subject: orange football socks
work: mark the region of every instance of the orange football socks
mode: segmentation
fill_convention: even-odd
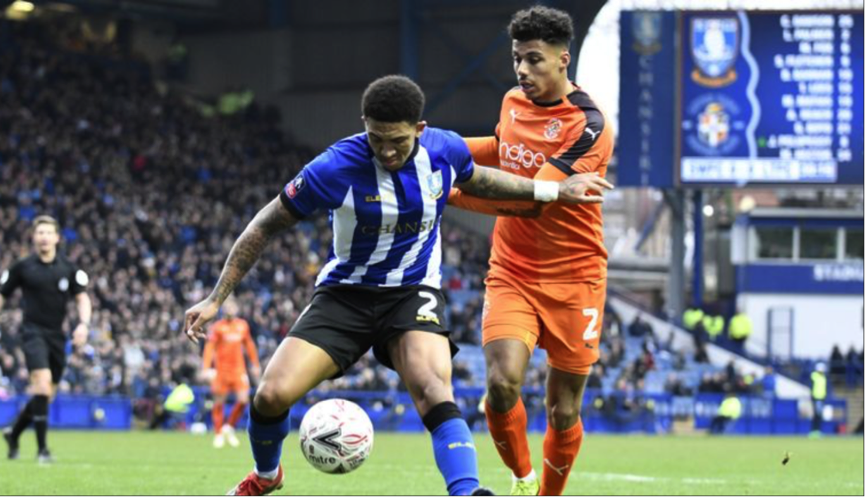
[[[540,491],[540,495],[562,495],[569,475],[582,443],[583,437],[583,425],[580,417],[574,426],[563,431],[556,430],[548,426],[544,440],[543,450],[544,460],[544,466],[542,474]]]
[[[499,413],[493,410],[489,403],[486,403],[485,412],[490,433],[502,460],[512,471],[516,477],[522,478],[530,474],[532,470],[530,452],[527,436],[527,414],[521,398],[508,413]]]

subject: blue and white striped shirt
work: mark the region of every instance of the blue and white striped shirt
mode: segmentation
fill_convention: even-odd
[[[441,286],[441,243],[439,234],[440,222],[452,185],[470,180],[474,171],[474,164],[467,146],[460,136],[452,132],[434,128],[426,128],[419,139],[412,156],[400,170],[391,172],[382,167],[374,157],[365,132],[339,141],[313,160],[279,194],[283,204],[297,219],[303,219],[319,209],[328,209],[334,236],[329,259],[318,275],[316,285],[350,284],[381,287],[424,285],[436,288]]]

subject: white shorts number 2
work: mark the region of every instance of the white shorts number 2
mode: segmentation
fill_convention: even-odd
[[[599,315],[598,309],[594,308],[588,308],[581,310],[584,316],[592,317],[586,329],[583,334],[583,340],[586,341],[592,340],[598,337],[598,331],[596,327]]]

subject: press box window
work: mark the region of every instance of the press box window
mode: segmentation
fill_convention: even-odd
[[[757,255],[758,259],[792,259],[793,255],[793,229],[786,227],[756,227]]]
[[[837,251],[838,233],[836,229],[814,228],[808,228],[802,227],[800,234],[800,259],[831,259],[833,260],[837,258]]]
[[[844,259],[854,259],[863,260],[863,229],[855,229],[847,228],[845,235],[845,248]]]

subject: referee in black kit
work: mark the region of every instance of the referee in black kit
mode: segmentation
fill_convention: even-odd
[[[22,347],[29,372],[31,398],[13,425],[2,432],[8,447],[8,459],[18,459],[19,436],[32,423],[34,427],[38,444],[38,462],[49,463],[53,461],[46,445],[48,407],[56,391],[56,386],[60,382],[66,362],[65,351],[66,337],[62,330],[68,299],[75,297],[79,320],[72,337],[75,346],[86,344],[91,316],[91,301],[85,290],[89,279],[87,274],[68,261],[57,249],[60,239],[60,227],[58,222],[50,216],[39,216],[33,222],[33,241],[35,253],[18,261],[0,274],[0,311],[5,301],[19,286],[23,293],[23,323],[20,331]]]

